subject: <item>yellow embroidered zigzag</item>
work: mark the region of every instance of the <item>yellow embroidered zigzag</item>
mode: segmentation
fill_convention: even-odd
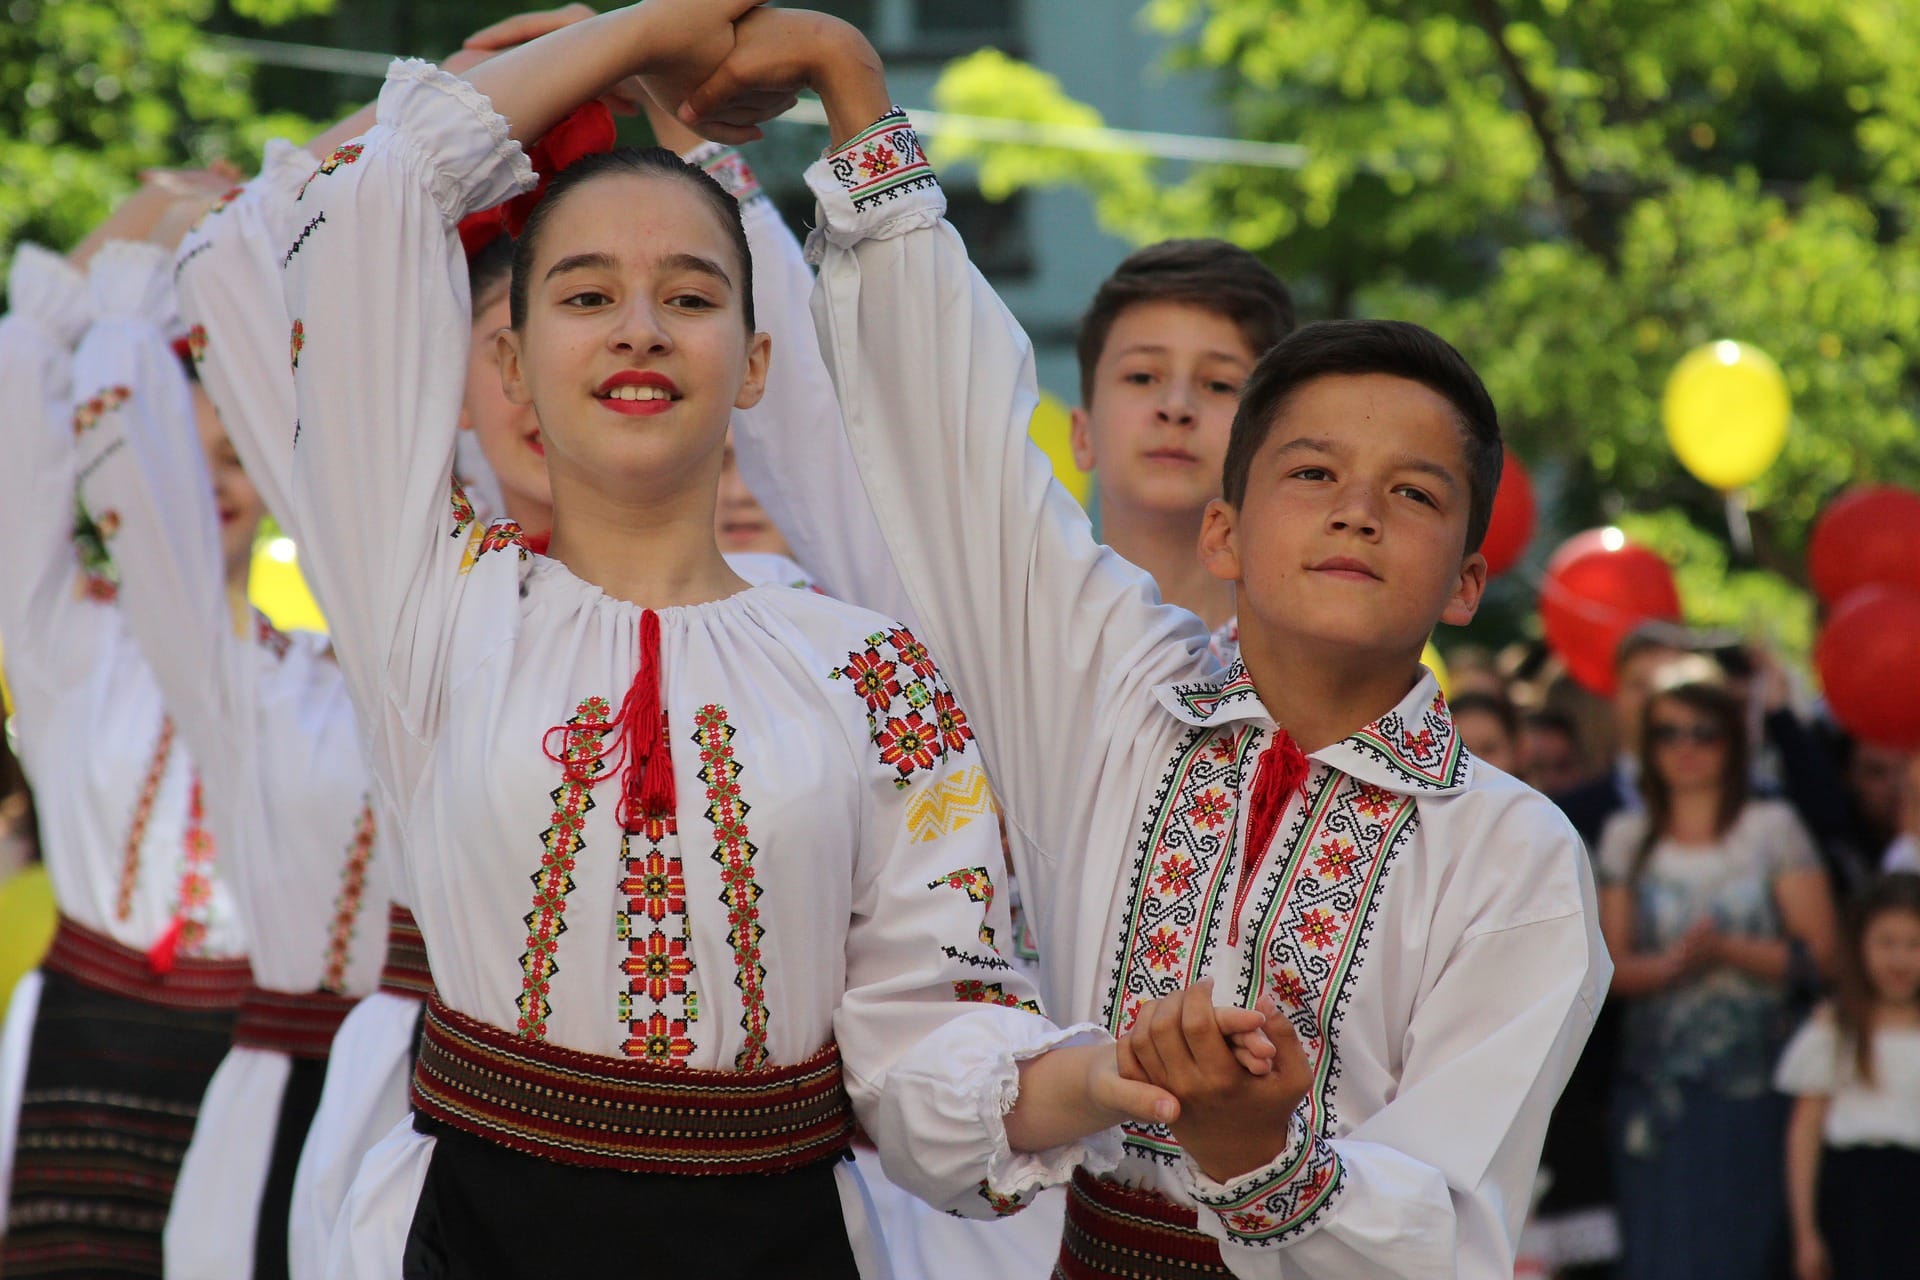
[[[964,828],[976,818],[997,816],[998,808],[984,770],[976,765],[965,769],[920,792],[909,803],[906,814],[908,830],[914,843],[929,843]]]

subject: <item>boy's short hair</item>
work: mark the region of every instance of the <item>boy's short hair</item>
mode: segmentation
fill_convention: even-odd
[[[1176,239],[1148,246],[1127,257],[1100,287],[1081,324],[1077,345],[1083,407],[1092,403],[1096,370],[1117,317],[1130,307],[1153,302],[1183,303],[1219,314],[1236,324],[1256,360],[1295,328],[1295,314],[1291,295],[1283,282],[1255,254],[1218,239]]]
[[[1242,393],[1223,468],[1223,495],[1236,508],[1244,501],[1252,460],[1298,390],[1323,377],[1383,374],[1418,382],[1443,398],[1453,407],[1464,437],[1470,497],[1466,552],[1476,552],[1484,539],[1503,468],[1504,450],[1496,407],[1479,376],[1454,347],[1429,330],[1409,322],[1378,320],[1343,320],[1313,323],[1292,333],[1263,357]]]

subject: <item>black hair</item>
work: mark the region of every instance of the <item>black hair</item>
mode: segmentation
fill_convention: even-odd
[[[1081,323],[1077,344],[1083,406],[1092,404],[1096,369],[1118,316],[1133,306],[1156,302],[1183,303],[1222,315],[1234,323],[1257,360],[1295,327],[1294,303],[1286,286],[1256,255],[1225,241],[1212,239],[1179,239],[1148,246],[1127,257],[1102,284]]]
[[[1658,620],[1652,620],[1637,625],[1620,640],[1614,655],[1614,671],[1622,671],[1634,659],[1648,652],[1691,653],[1695,651],[1694,635],[1681,624]]]
[[[1252,461],[1298,390],[1324,377],[1384,374],[1417,382],[1444,398],[1453,408],[1464,436],[1470,501],[1465,551],[1476,552],[1484,539],[1503,468],[1504,450],[1496,407],[1479,376],[1455,348],[1429,330],[1408,322],[1376,320],[1343,320],[1314,323],[1292,332],[1262,358],[1244,389],[1233,425],[1223,470],[1223,495],[1236,508],[1244,501]]]
[[[755,331],[752,258],[737,200],[710,175],[665,148],[620,148],[607,152],[588,155],[558,174],[531,212],[514,244],[510,292],[511,325],[517,330],[524,327],[528,309],[529,280],[545,222],[573,190],[606,174],[663,175],[686,181],[709,202],[733,244],[740,263],[740,278],[735,282],[749,335]]]
[[[468,258],[468,279],[471,304],[477,317],[485,301],[503,284],[511,285],[515,249],[515,239],[503,232]]]
[[[1555,733],[1562,735],[1577,746],[1581,743],[1579,727],[1573,717],[1560,710],[1543,708],[1530,711],[1522,717],[1522,727],[1533,731]]]
[[[1450,710],[1456,719],[1461,715],[1479,713],[1492,716],[1500,723],[1510,739],[1517,742],[1520,730],[1520,722],[1515,706],[1507,698],[1490,692],[1470,691],[1449,699]]]

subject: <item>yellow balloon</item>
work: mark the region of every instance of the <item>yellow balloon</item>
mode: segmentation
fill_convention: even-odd
[[[7,1000],[19,979],[40,963],[51,943],[55,930],[57,913],[50,881],[43,865],[34,865],[24,869],[0,887],[0,1006]]]
[[[1422,656],[1422,662],[1435,676],[1443,695],[1450,696],[1450,675],[1443,658],[1433,642],[1429,639]]]
[[[1055,397],[1043,392],[1030,424],[1030,437],[1048,457],[1056,478],[1084,508],[1088,503],[1091,495],[1091,476],[1078,468],[1073,458],[1071,446],[1071,414],[1066,405]]]
[[[249,580],[249,600],[280,629],[325,632],[326,623],[299,570],[295,546],[289,538],[277,537],[264,542],[255,549]]]
[[[1668,438],[1680,462],[1703,483],[1725,492],[1747,487],[1768,470],[1785,445],[1791,414],[1791,395],[1780,368],[1764,351],[1745,343],[1725,340],[1699,347],[1680,360],[1668,382],[1663,401],[1663,418]]]

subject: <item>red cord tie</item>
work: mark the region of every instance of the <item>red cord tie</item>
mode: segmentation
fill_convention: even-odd
[[[639,833],[650,823],[672,822],[676,812],[677,800],[661,687],[659,617],[650,609],[641,616],[638,671],[612,722],[585,719],[549,728],[542,746],[548,759],[562,766],[565,782],[592,787],[606,778],[593,767],[624,759],[621,799],[615,816],[627,833]],[[561,749],[557,754],[553,748],[554,735],[560,735]],[[618,739],[608,742],[617,726]]]
[[[1246,835],[1246,855],[1243,859],[1229,932],[1228,945],[1237,947],[1242,909],[1259,870],[1265,861],[1290,798],[1307,778],[1308,760],[1285,728],[1278,728],[1274,739],[1257,765]]]
[[[597,99],[578,108],[526,150],[539,182],[536,188],[486,210],[471,214],[459,224],[458,231],[467,259],[471,259],[502,235],[519,236],[532,212],[556,176],[586,156],[612,151],[617,142],[617,127],[608,106]]]

